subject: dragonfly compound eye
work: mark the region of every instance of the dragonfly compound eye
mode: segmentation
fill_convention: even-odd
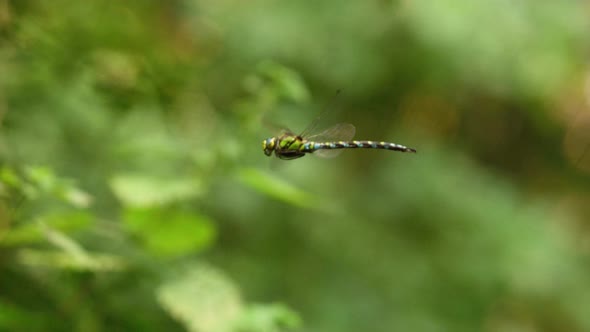
[[[263,152],[264,150],[265,155],[269,156],[271,155],[273,150],[274,150],[274,138],[268,138],[262,142]]]

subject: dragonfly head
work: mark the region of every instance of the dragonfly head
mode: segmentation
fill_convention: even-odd
[[[265,139],[262,143],[263,150],[265,154],[265,155],[270,156],[275,149],[276,147],[276,143],[277,139],[274,137],[273,137]]]

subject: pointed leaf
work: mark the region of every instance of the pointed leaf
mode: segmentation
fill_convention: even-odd
[[[139,236],[144,245],[154,254],[160,256],[176,256],[198,251],[202,250],[212,244],[216,235],[216,230],[212,221],[206,216],[194,213],[156,208],[148,208],[146,209],[137,208],[125,210],[124,221],[129,230]]]
[[[161,305],[175,318],[184,324],[190,332],[228,332],[233,331],[233,326],[242,313],[243,305],[237,288],[231,280],[222,272],[210,266],[200,264],[189,268],[186,272],[178,274],[173,278],[165,282],[157,291],[157,297]]]
[[[142,175],[135,174],[131,175],[120,175],[111,179],[110,185],[116,196],[124,205],[135,207],[143,207],[156,206],[187,199],[195,197],[202,193],[203,189],[201,183],[194,180],[174,179],[163,179]]]

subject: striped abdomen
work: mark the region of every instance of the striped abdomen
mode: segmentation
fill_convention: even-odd
[[[415,153],[416,150],[405,146],[393,143],[386,142],[370,141],[358,141],[353,141],[319,142],[307,141],[301,145],[300,150],[302,152],[313,152],[318,150],[327,149],[337,149],[358,148],[379,149],[383,149],[404,152],[411,152]]]

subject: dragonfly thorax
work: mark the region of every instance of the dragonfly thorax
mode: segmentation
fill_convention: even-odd
[[[308,151],[304,151],[304,145],[306,141],[301,138],[300,136],[288,134],[285,134],[279,137],[273,137],[265,139],[262,144],[264,153],[268,156],[272,155],[273,151],[278,158],[283,159],[293,159],[301,157],[305,155]]]

